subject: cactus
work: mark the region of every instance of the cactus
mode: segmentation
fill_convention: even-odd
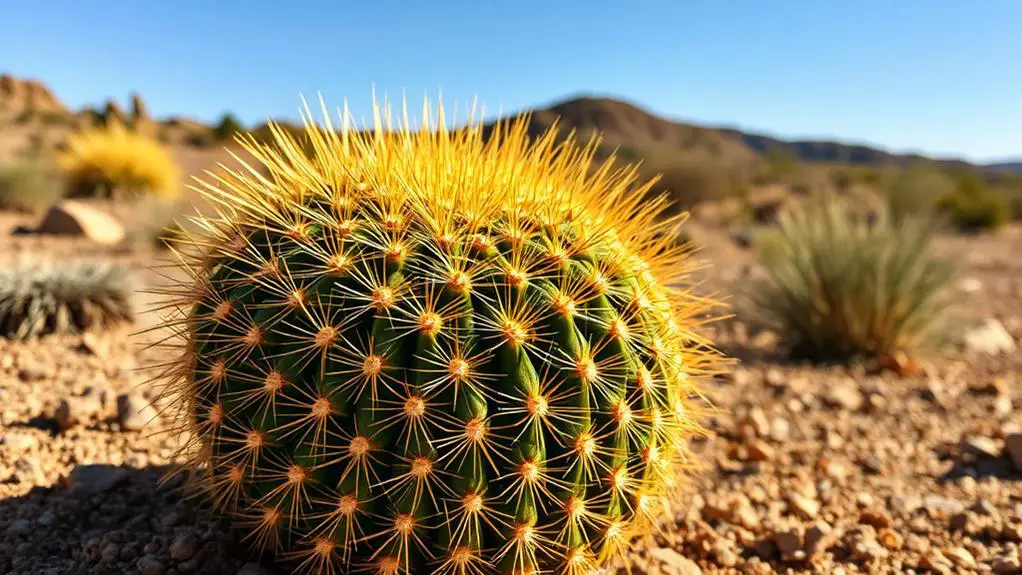
[[[0,335],[10,339],[26,339],[48,334],[80,333],[94,328],[101,328],[129,321],[133,318],[131,299],[132,290],[128,280],[126,270],[109,263],[82,260],[41,265],[21,264],[0,270]]]
[[[719,355],[692,330],[715,302],[694,296],[683,282],[691,259],[671,233],[681,216],[666,217],[667,199],[647,193],[653,183],[633,187],[635,170],[591,166],[596,145],[556,144],[556,128],[530,143],[525,120],[502,124],[487,140],[477,122],[452,132],[444,127],[441,107],[436,130],[413,129],[406,118],[398,131],[355,132],[345,111],[342,129],[319,126],[306,115],[304,143],[279,129],[269,145],[242,136],[245,147],[265,168],[214,174],[199,187],[220,210],[196,220],[204,230],[178,251],[191,279],[172,290],[182,353],[164,378],[190,434],[189,461],[203,493],[243,529],[245,539],[308,572],[366,569],[381,573],[587,573],[624,552],[631,538],[654,530],[690,461],[687,441],[698,432],[697,376],[716,370]]]

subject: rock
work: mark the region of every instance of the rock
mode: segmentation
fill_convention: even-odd
[[[164,566],[155,555],[145,555],[136,562],[136,567],[142,575],[163,575],[165,570]]]
[[[901,549],[904,543],[903,537],[898,533],[892,529],[888,528],[884,528],[879,531],[877,537],[878,541],[886,548],[892,550],[897,550]]]
[[[782,371],[776,368],[769,368],[765,374],[765,382],[770,386],[776,388],[781,388],[786,387],[787,383],[786,379]]]
[[[82,397],[71,397],[63,399],[58,406],[54,414],[54,419],[60,431],[65,431],[76,425],[85,423],[101,412],[103,408],[102,404],[98,397],[94,396],[84,396]]]
[[[196,552],[198,544],[198,540],[193,533],[187,532],[176,537],[170,547],[170,554],[171,558],[177,561],[186,561],[194,556]]]
[[[787,529],[789,530],[775,532],[773,538],[774,542],[781,553],[783,561],[791,561],[802,560],[805,556],[803,549],[803,536],[799,529]]]
[[[934,495],[928,495],[923,498],[922,505],[931,516],[936,515],[946,515],[948,516],[965,511],[965,505],[958,500]]]
[[[884,510],[876,508],[868,508],[859,513],[859,523],[873,526],[878,529],[889,527],[892,525],[892,520],[889,514]]]
[[[844,382],[833,386],[828,392],[824,398],[825,403],[831,407],[838,408],[849,411],[856,411],[860,409],[864,402],[863,396],[860,392],[855,384],[854,380],[847,380]]]
[[[975,557],[967,550],[963,547],[955,547],[946,551],[945,555],[958,566],[968,569],[974,569],[978,566]]]
[[[969,276],[971,277],[965,277],[960,280],[957,285],[958,289],[964,293],[971,294],[978,292],[983,289],[983,284],[979,279]]]
[[[832,527],[827,523],[823,521],[818,521],[805,531],[803,547],[808,559],[822,553],[834,543],[836,539]]]
[[[998,574],[1015,574],[1022,573],[1022,563],[1017,554],[1006,554],[995,558],[992,562],[991,566],[994,572]]]
[[[751,442],[747,449],[748,457],[751,461],[755,461],[759,462],[766,461],[773,459],[775,452],[774,448],[765,442],[760,440]]]
[[[767,437],[770,433],[770,423],[761,407],[753,407],[749,412],[746,422],[752,427],[758,437]]]
[[[685,557],[673,549],[665,548],[655,548],[649,551],[650,557],[661,564],[661,572],[667,575],[703,575],[700,567],[693,561]]]
[[[78,465],[74,467],[67,479],[68,488],[71,493],[90,495],[103,492],[117,485],[128,477],[128,470],[124,468],[106,464],[95,464],[93,465]]]
[[[967,331],[964,336],[964,343],[966,350],[976,353],[981,353],[993,355],[1015,351],[1016,343],[1011,335],[997,319],[989,318],[982,324]]]
[[[23,518],[17,518],[9,523],[5,531],[6,535],[14,537],[28,535],[32,532],[33,528],[32,524],[27,520]]]
[[[774,440],[782,443],[788,440],[791,434],[790,423],[785,418],[777,417],[770,421],[770,437]]]
[[[45,234],[83,236],[96,243],[104,245],[111,245],[120,243],[126,236],[124,228],[116,219],[94,207],[75,200],[63,200],[49,210],[37,228],[35,232]]]
[[[796,493],[792,493],[789,499],[792,509],[808,519],[814,518],[819,512],[821,505],[819,502],[814,499]]]
[[[920,566],[924,568],[940,573],[951,573],[954,566],[951,560],[939,551],[934,549],[923,555],[920,561]]]
[[[38,438],[32,434],[15,430],[9,430],[0,436],[0,445],[4,446],[7,452],[11,454],[19,454],[30,451],[39,444]]]
[[[718,565],[726,567],[733,567],[738,561],[738,556],[735,550],[733,542],[725,538],[719,538],[712,544],[711,552]]]
[[[991,458],[998,457],[1000,453],[1000,448],[997,442],[990,438],[978,436],[966,436],[961,439],[960,446],[963,455],[970,455],[974,457],[980,457]]]
[[[44,365],[32,363],[21,367],[18,372],[18,377],[21,381],[28,382],[37,381],[53,377],[54,373],[53,369]]]
[[[117,412],[118,420],[122,429],[128,431],[138,431],[143,429],[155,419],[157,418],[158,414],[148,401],[140,394],[136,393],[130,394],[122,394],[117,397]]]
[[[1005,450],[1008,454],[1012,462],[1017,470],[1022,471],[1022,433],[1011,433],[1005,436]]]

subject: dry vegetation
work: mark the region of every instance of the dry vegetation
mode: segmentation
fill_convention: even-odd
[[[537,112],[531,132],[538,133],[555,119],[584,137],[596,129],[605,135],[600,155],[643,161],[642,174],[663,173],[661,187],[696,216],[683,228],[711,267],[699,273],[703,291],[734,295],[734,317],[711,324],[706,334],[739,362],[734,372],[707,385],[717,411],[706,414],[711,436],[693,443],[704,472],[690,494],[673,501],[674,521],[629,553],[634,573],[677,575],[704,573],[1022,573],[1022,416],[1022,258],[1022,178],[1013,173],[821,143],[789,143],[662,120],[626,103],[582,98]],[[113,155],[76,154],[97,169],[71,169],[108,189],[145,190],[143,199],[98,201],[130,230],[124,243],[104,247],[80,238],[4,234],[0,245],[0,322],[9,337],[0,338],[0,573],[272,574],[284,571],[246,550],[241,533],[216,520],[202,501],[185,500],[157,477],[174,463],[172,425],[139,368],[161,365],[167,358],[138,346],[161,332],[139,333],[160,318],[132,313],[147,306],[145,293],[126,294],[126,282],[152,288],[167,281],[150,267],[167,253],[175,231],[164,231],[194,198],[180,183],[228,158],[221,147],[239,126],[229,115],[212,127],[182,119],[153,120],[138,97],[126,113],[113,103],[100,110],[68,111],[40,84],[1,77],[0,90],[0,223],[8,230],[32,226],[42,212],[80,185],[57,166],[58,154],[74,153],[73,134],[107,134]],[[54,268],[46,265],[83,257],[94,263]]]

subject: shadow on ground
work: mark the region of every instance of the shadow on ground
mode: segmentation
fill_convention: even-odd
[[[178,573],[269,575],[277,572],[259,565],[258,560],[229,528],[213,517],[207,505],[186,497],[179,476],[163,482],[171,468],[165,466],[136,468],[107,465],[79,465],[65,481],[49,487],[37,487],[23,496],[0,500],[0,573],[16,575],[89,573],[94,574],[138,574],[147,575]]]

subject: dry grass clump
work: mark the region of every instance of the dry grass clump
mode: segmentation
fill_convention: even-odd
[[[952,300],[946,289],[956,274],[952,259],[934,256],[930,242],[938,231],[933,219],[906,216],[894,219],[883,209],[876,218],[852,217],[845,202],[830,199],[801,204],[781,214],[778,233],[760,241],[759,250],[768,277],[750,293],[755,312],[781,335],[793,356],[815,360],[845,360],[857,357],[880,358],[911,356],[923,349],[941,343],[947,334]]]
[[[60,200],[63,194],[61,181],[54,172],[35,162],[23,162],[0,166],[0,210],[35,214],[44,211]]]

